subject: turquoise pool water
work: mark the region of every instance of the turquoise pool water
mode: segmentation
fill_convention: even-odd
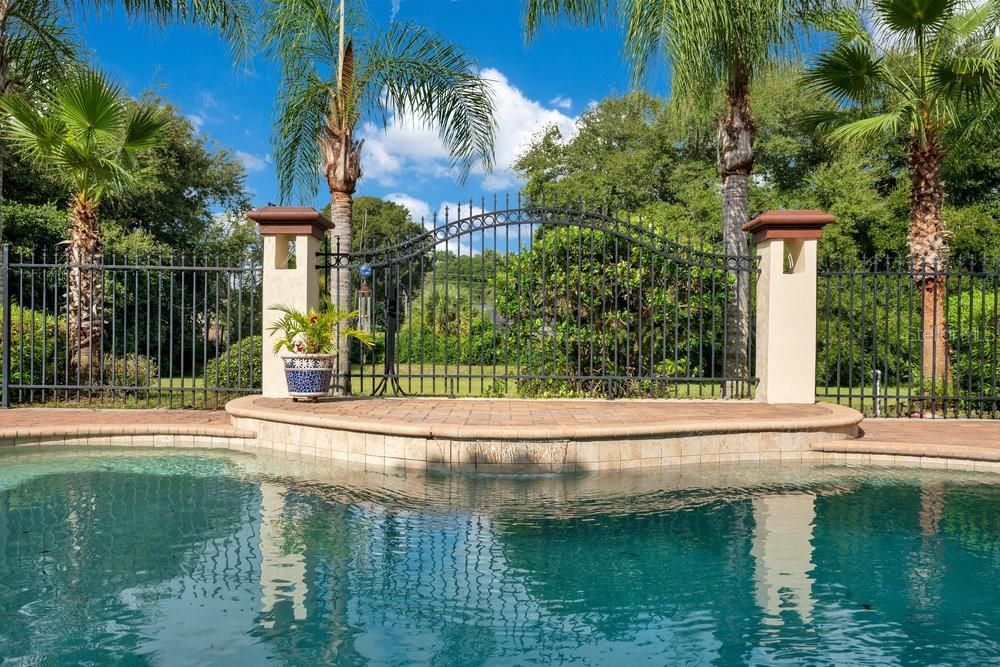
[[[35,451],[0,455],[0,657],[17,664],[363,664],[515,665],[531,664],[632,665],[845,664],[927,665],[996,664],[1000,661],[1000,477],[919,471],[776,466],[567,478],[501,478],[386,476],[316,468],[293,461],[192,453]]]

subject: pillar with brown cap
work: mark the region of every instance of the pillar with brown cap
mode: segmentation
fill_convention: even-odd
[[[257,223],[263,242],[262,326],[263,330],[262,394],[268,397],[287,397],[287,388],[281,359],[273,350],[275,338],[266,331],[280,316],[271,307],[281,304],[300,310],[319,307],[320,297],[317,255],[326,232],[333,228],[333,224],[314,209],[307,207],[288,207],[270,206],[248,212],[248,218]]]
[[[835,221],[834,217],[820,211],[804,210],[782,210],[763,213],[744,225],[743,230],[752,234],[759,260],[760,273],[757,285],[756,334],[756,371],[759,381],[755,399],[767,403],[813,403],[815,398],[817,266],[817,242],[824,226]]]

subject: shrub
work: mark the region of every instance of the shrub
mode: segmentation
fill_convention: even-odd
[[[0,206],[5,224],[5,237],[13,240],[13,254],[30,253],[36,249],[48,249],[51,257],[57,244],[65,238],[69,225],[69,220],[66,211],[57,209],[54,205],[36,205],[8,202]]]
[[[155,358],[132,354],[117,356],[106,353],[102,357],[99,370],[100,376],[95,371],[94,385],[108,387],[156,387],[159,383],[159,372],[158,363]]]
[[[231,389],[236,388],[256,389],[260,387],[262,382],[262,365],[263,345],[261,336],[252,336],[243,339],[234,345],[218,357],[209,361],[204,367],[203,372],[206,386]]]
[[[947,304],[947,324],[951,358],[951,379],[955,385],[951,395],[962,394],[973,396],[997,396],[1000,391],[1000,367],[996,364],[1000,354],[997,337],[1000,330],[1000,306],[993,292],[976,287],[949,296]]]
[[[441,333],[437,333],[430,326],[406,325],[399,332],[397,340],[397,360],[401,363],[415,364],[420,363],[459,363],[459,337]]]
[[[62,376],[65,366],[66,336],[65,323],[53,316],[13,305],[11,309],[11,384],[53,384]]]

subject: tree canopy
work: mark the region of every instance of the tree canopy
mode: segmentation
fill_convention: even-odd
[[[565,138],[554,126],[536,136],[514,165],[529,197],[594,201],[640,216],[678,238],[716,243],[721,239],[720,192],[715,169],[715,137],[712,131],[699,131],[699,119],[681,113],[669,102],[639,92],[607,98],[579,118],[574,136]],[[829,141],[804,121],[812,114],[829,111],[830,101],[799,86],[801,68],[792,64],[773,67],[759,80],[755,104],[759,132],[756,153],[757,171],[749,193],[751,213],[774,208],[821,208],[838,216],[838,224],[828,228],[820,245],[821,261],[857,262],[862,259],[905,256],[910,184],[899,140],[889,140],[864,148]],[[952,254],[967,258],[994,257],[1000,236],[1000,171],[989,168],[1000,159],[1000,137],[980,130],[973,139],[954,144],[945,158],[941,173],[953,194],[946,199],[943,213],[951,233]]]

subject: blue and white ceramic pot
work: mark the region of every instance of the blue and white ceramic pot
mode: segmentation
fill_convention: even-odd
[[[326,395],[329,391],[334,368],[334,355],[326,354],[291,354],[282,356],[285,371],[288,393],[294,398],[304,398],[315,399]]]

